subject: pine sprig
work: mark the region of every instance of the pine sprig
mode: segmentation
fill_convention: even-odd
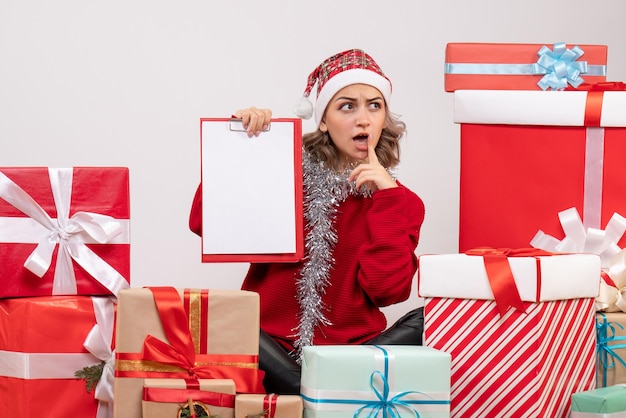
[[[85,367],[75,372],[75,376],[76,378],[85,380],[86,384],[86,389],[89,394],[94,390],[101,378],[106,362],[102,361],[98,364],[94,365]]]
[[[268,416],[269,410],[265,410],[261,412],[256,414],[250,414],[246,415],[246,418],[264,418]]]

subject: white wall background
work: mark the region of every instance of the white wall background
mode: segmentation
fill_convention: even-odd
[[[452,95],[443,91],[444,50],[447,42],[480,42],[604,44],[609,45],[608,80],[626,81],[625,0],[606,0],[594,3],[581,0],[528,0],[521,2],[494,0],[403,1],[397,0],[319,0],[304,3],[296,0],[181,1],[147,0],[1,0],[0,5],[0,166],[128,166],[131,174],[131,204],[132,284],[137,287],[147,285],[173,285],[181,287],[239,288],[247,264],[204,264],[200,262],[200,240],[187,229],[189,206],[200,176],[199,117],[226,117],[239,108],[253,105],[272,108],[276,117],[292,117],[291,106],[302,93],[308,73],[330,54],[354,47],[363,48],[374,57],[394,83],[392,110],[406,121],[410,131],[404,142],[399,178],[423,198],[428,209],[417,253],[441,253],[457,251],[458,205],[458,127],[452,123]],[[410,301],[386,309],[390,321],[420,302],[415,291]],[[313,129],[311,120],[306,122],[305,131]]]

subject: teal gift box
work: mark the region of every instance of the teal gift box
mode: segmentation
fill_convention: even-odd
[[[616,385],[572,394],[572,408],[570,418],[626,418],[626,385]]]
[[[379,416],[437,418],[450,418],[450,381],[451,355],[442,351],[424,346],[329,345],[304,347],[302,354],[301,394],[304,406],[304,418],[351,418],[360,414],[364,416]]]

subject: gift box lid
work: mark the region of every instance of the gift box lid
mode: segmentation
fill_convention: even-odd
[[[541,90],[561,88],[583,82],[600,82],[605,80],[608,49],[606,45],[578,45],[562,43],[545,44],[517,43],[485,43],[457,42],[447,44],[445,52],[444,79],[444,90],[450,92],[462,89],[533,90]]]
[[[582,392],[574,393],[571,398],[572,404],[572,412],[599,413],[605,413],[626,412],[626,385],[616,385]]]
[[[552,91],[548,92],[538,91],[470,90],[459,90],[454,93],[454,122],[472,124],[536,125],[557,126],[585,126],[585,116],[587,103],[588,91]],[[626,127],[626,91],[604,91],[601,105],[600,126],[605,127]]]
[[[522,301],[534,302],[597,297],[599,290],[601,268],[600,257],[592,254],[566,254],[562,255],[529,257],[508,257],[509,265]],[[419,256],[418,281],[418,292],[421,297],[437,297],[484,300],[493,300],[493,295],[482,256],[462,254],[436,254]]]

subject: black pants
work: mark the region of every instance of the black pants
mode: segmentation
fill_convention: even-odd
[[[265,373],[263,383],[267,393],[286,394],[300,394],[300,381],[301,367],[282,347],[263,331],[261,329],[259,353],[259,366]],[[371,345],[421,345],[424,319],[423,314],[423,308],[420,307],[406,314],[380,335],[364,343]]]

